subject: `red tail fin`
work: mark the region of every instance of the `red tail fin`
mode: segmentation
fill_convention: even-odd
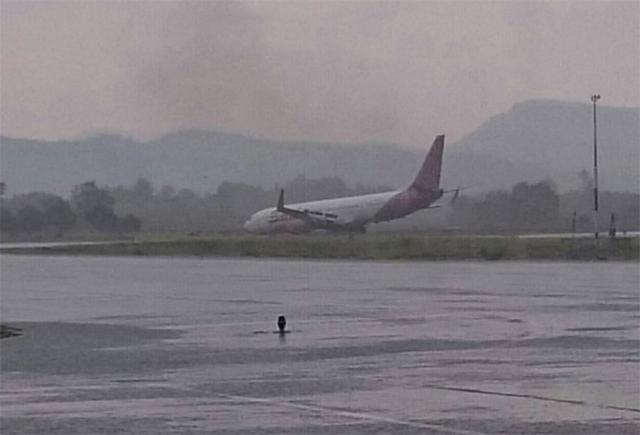
[[[419,172],[409,188],[414,189],[424,193],[439,188],[444,142],[444,135],[438,135],[435,139],[429,151]]]

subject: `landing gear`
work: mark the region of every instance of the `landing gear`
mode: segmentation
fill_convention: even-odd
[[[349,230],[348,234],[349,240],[353,240],[355,236],[355,234],[366,234],[366,227],[363,226],[361,227],[354,228]]]

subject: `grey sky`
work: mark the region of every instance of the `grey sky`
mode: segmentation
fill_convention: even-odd
[[[593,91],[602,94],[602,105],[640,106],[640,2],[571,1],[565,2],[200,2],[19,2],[0,0],[1,132],[6,135],[46,138],[72,137],[98,130],[115,130],[146,138],[177,129],[202,128],[251,133],[262,137],[359,142],[388,140],[419,147],[437,133],[445,132],[453,139],[460,138],[489,117],[524,99],[547,98],[587,101]]]

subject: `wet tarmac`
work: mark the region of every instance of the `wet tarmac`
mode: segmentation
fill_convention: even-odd
[[[1,340],[0,434],[219,434],[359,434],[382,433],[415,434],[636,434],[640,432],[640,277],[636,263],[425,262],[336,262],[271,260],[2,256],[0,274],[2,322],[21,328],[24,335]],[[277,334],[276,319],[286,313],[288,334]]]

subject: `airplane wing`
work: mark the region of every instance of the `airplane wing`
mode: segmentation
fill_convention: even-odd
[[[309,216],[309,213],[302,210],[293,209],[291,208],[285,207],[284,202],[284,189],[281,188],[276,208],[278,212],[280,212],[292,216],[299,219],[307,220]]]
[[[336,229],[349,226],[349,222],[339,219],[338,215],[330,212],[325,212],[318,210],[301,209],[289,208],[284,205],[284,189],[281,188],[276,209],[279,212],[286,214],[295,218],[303,220],[311,224],[313,227],[321,229]]]

